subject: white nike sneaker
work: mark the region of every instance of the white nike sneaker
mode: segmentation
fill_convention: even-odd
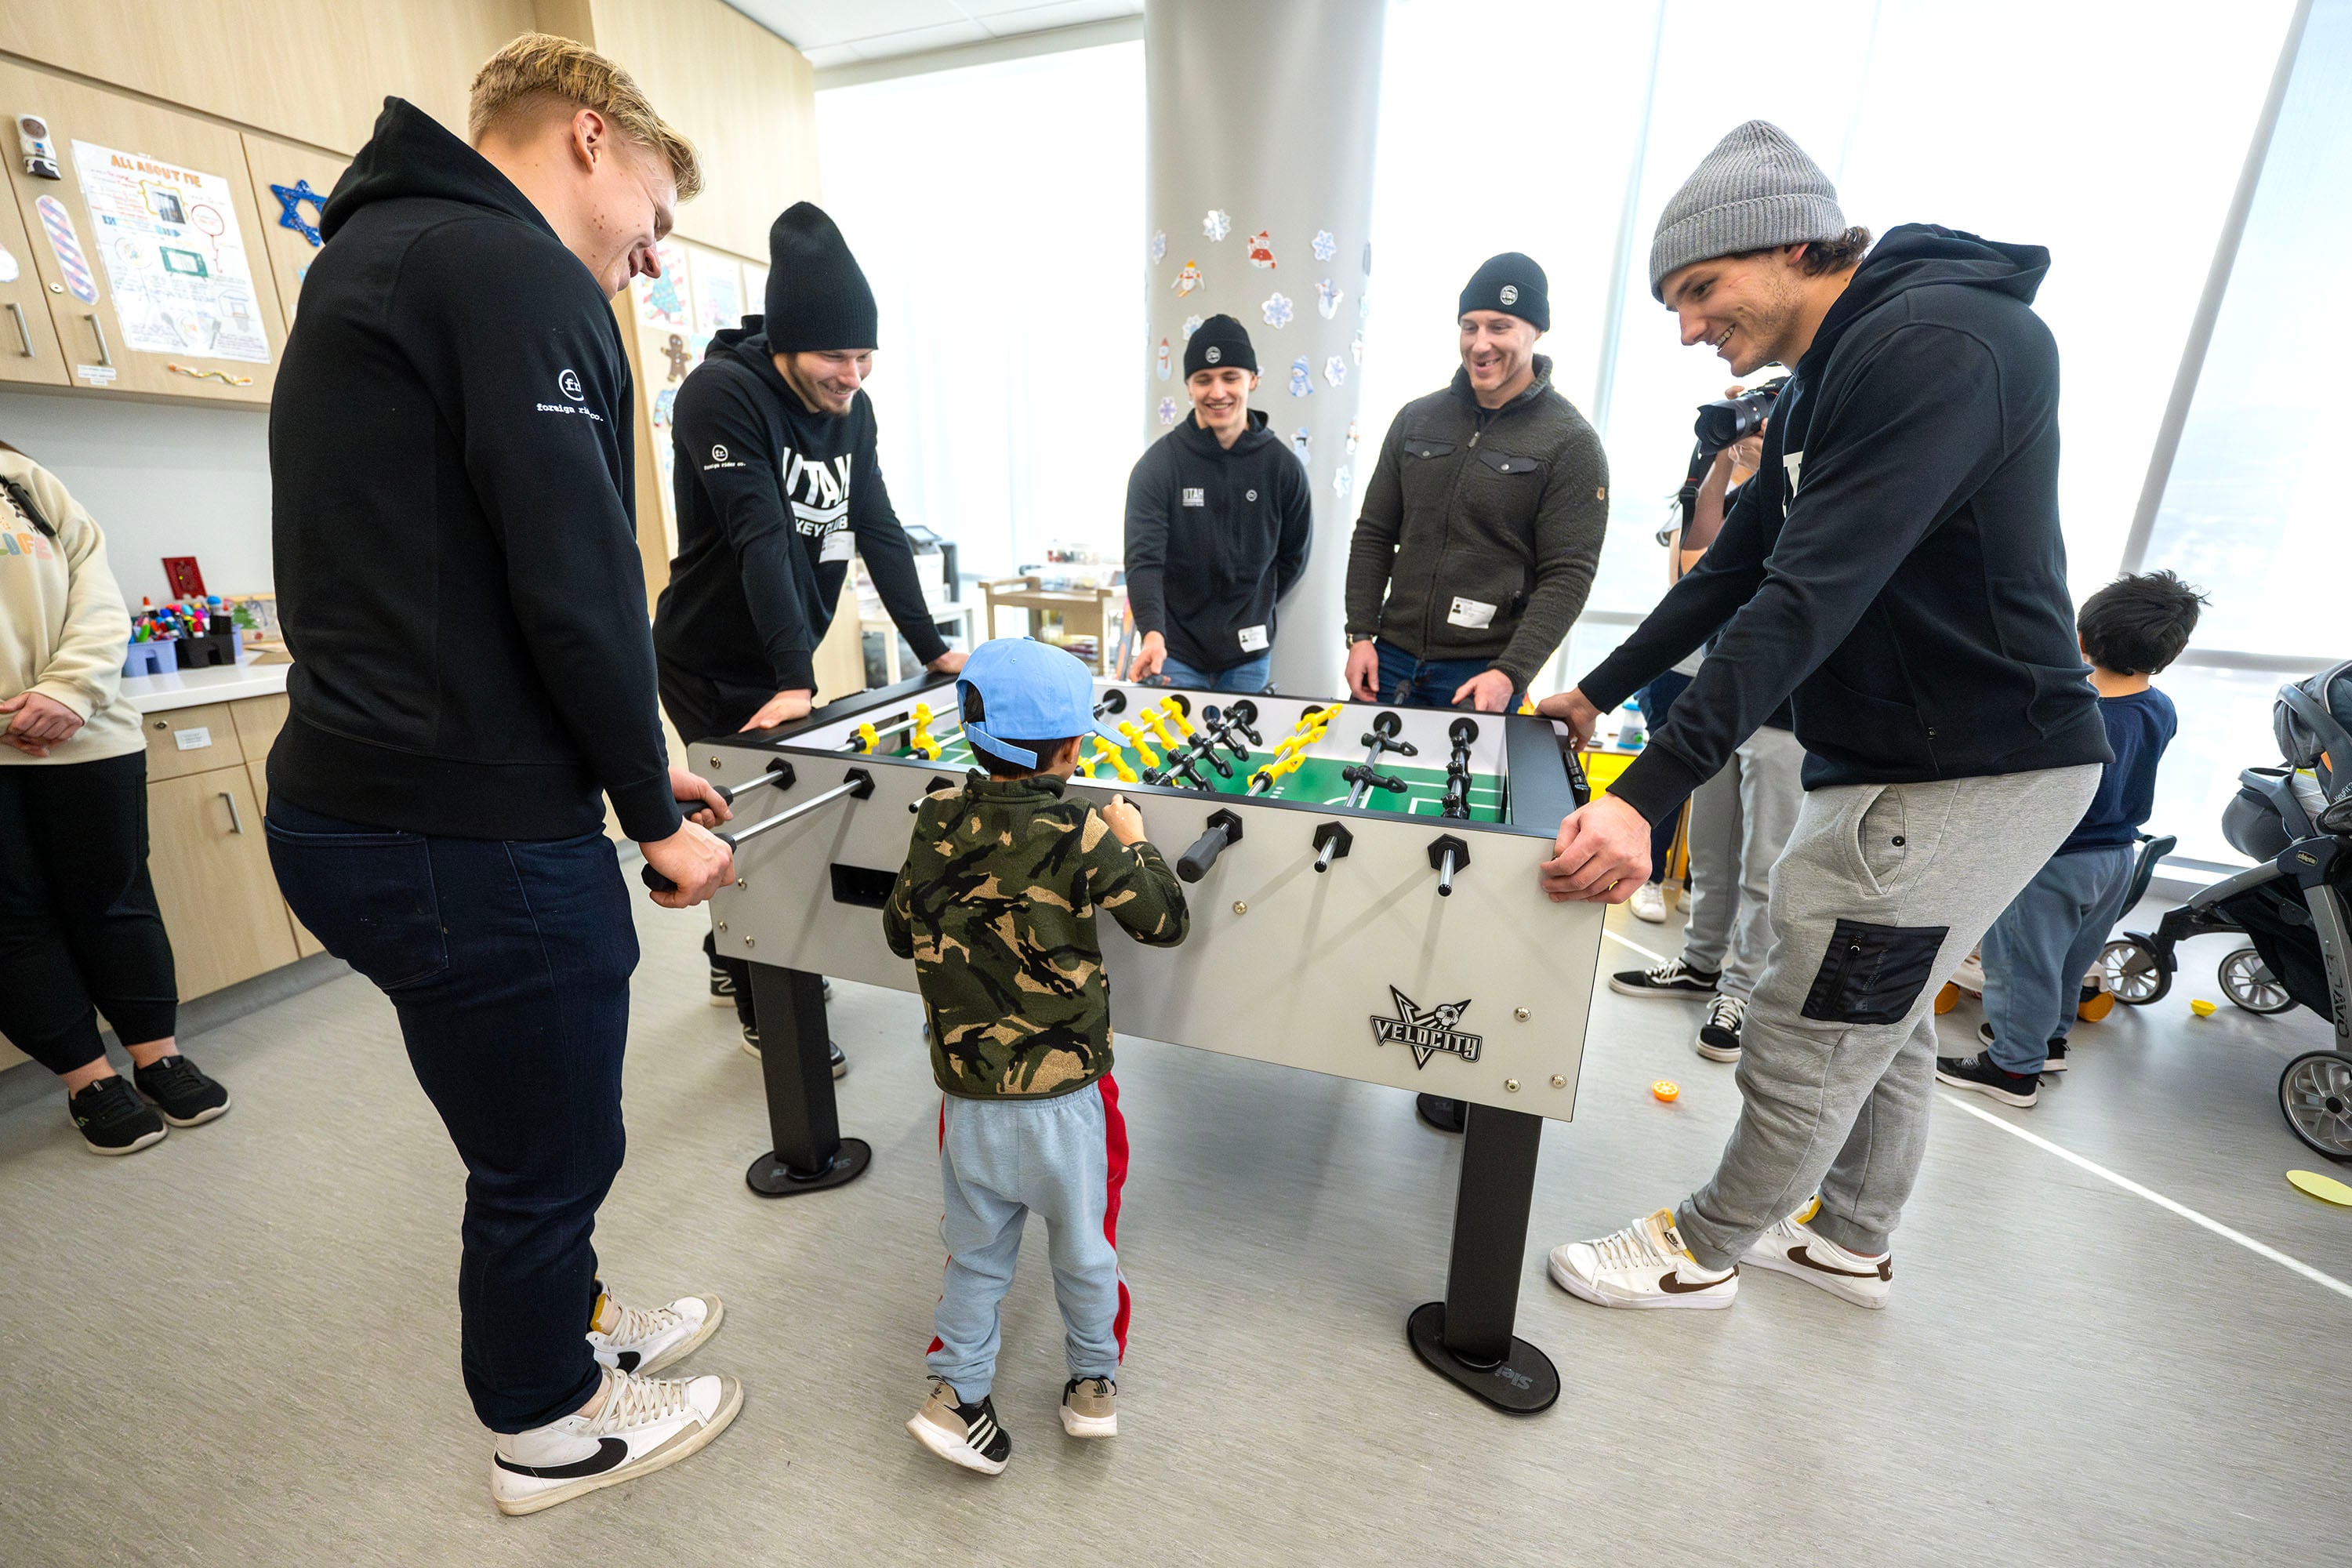
[[[1891,1286],[1891,1253],[1872,1258],[1850,1252],[1811,1230],[1807,1223],[1819,1213],[1821,1203],[1817,1195],[1803,1209],[1775,1223],[1742,1255],[1741,1263],[1800,1278],[1854,1305],[1874,1310],[1884,1309]]]
[[[1685,1247],[1671,1210],[1663,1208],[1603,1238],[1561,1245],[1549,1254],[1549,1271],[1552,1279],[1573,1295],[1601,1307],[1689,1309],[1717,1309],[1731,1306],[1738,1287],[1737,1266],[1716,1272],[1702,1268]]]
[[[1645,881],[1634,893],[1629,903],[1630,911],[1637,919],[1648,923],[1664,923],[1666,913],[1662,889],[1659,883]]]
[[[594,1416],[573,1415],[527,1432],[497,1436],[489,1476],[493,1501],[504,1515],[528,1514],[667,1467],[703,1447],[730,1424],[740,1409],[743,1390],[735,1378],[709,1374],[688,1380],[661,1380],[610,1372],[605,1402]]]
[[[715,1297],[684,1297],[655,1309],[624,1307],[608,1293],[600,1295],[586,1335],[595,1359],[607,1368],[644,1376],[680,1361],[708,1340],[723,1321],[723,1304]]]

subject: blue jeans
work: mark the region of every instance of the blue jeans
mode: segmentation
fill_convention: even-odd
[[[1251,659],[1213,674],[1171,657],[1166,657],[1159,676],[1146,684],[1177,687],[1199,690],[1255,694],[1263,692],[1270,678],[1271,649]]]
[[[1378,686],[1381,701],[1387,705],[1439,708],[1460,707],[1468,711],[1472,703],[1455,704],[1453,695],[1463,684],[1492,668],[1492,661],[1485,658],[1423,659],[1409,654],[1382,637],[1374,641],[1378,658]],[[1515,712],[1524,693],[1515,691],[1508,707]]]
[[[2105,943],[2122,910],[2136,860],[2136,846],[2119,846],[2053,856],[1999,916],[1984,936],[1979,948],[1985,977],[1984,1016],[1995,1033],[1989,1053],[1995,1065],[2016,1075],[2040,1074],[2050,1041],[2065,1039],[2076,1016],[2082,979]]]
[[[1108,1076],[1085,1089],[1055,1098],[982,1100],[946,1096],[940,1126],[944,1202],[941,1230],[949,1253],[927,1370],[948,1382],[964,1402],[975,1403],[990,1394],[1001,1341],[1001,1302],[1012,1282],[1026,1217],[1034,1212],[1049,1225],[1048,1255],[1066,1331],[1066,1360],[1071,1377],[1116,1379],[1126,1342],[1130,1298],[1116,1254],[1116,1228],[1129,1152],[1116,1082]]]
[[[1675,701],[1690,684],[1693,678],[1674,670],[1663,672],[1640,689],[1638,699],[1648,735],[1654,737]],[[1649,879],[1653,884],[1663,883],[1680,813],[1669,813],[1653,826],[1652,868]]]
[[[377,829],[321,816],[276,797],[267,811],[270,859],[289,906],[326,947],[379,987],[394,1005],[414,1070],[468,1170],[458,1286],[464,1380],[479,1419],[495,1432],[516,1433],[563,1417],[589,1400],[602,1376],[584,1337],[599,1289],[592,1236],[596,1212],[623,1161],[622,1074],[630,978],[639,954],[629,900],[612,843],[600,833],[549,841],[472,840]]]

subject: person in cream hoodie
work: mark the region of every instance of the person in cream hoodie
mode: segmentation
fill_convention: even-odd
[[[225,1113],[230,1096],[177,1049],[175,964],[147,868],[146,762],[139,712],[120,684],[131,626],[99,526],[51,473],[0,442],[0,1035],[63,1080],[71,1118],[93,1153],[129,1154]],[[97,1019],[101,1012],[125,1044],[134,1072],[126,1081],[105,1057]]]

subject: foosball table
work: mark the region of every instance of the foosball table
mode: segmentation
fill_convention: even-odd
[[[1548,1356],[1512,1332],[1542,1122],[1570,1119],[1603,922],[1599,905],[1550,903],[1536,879],[1561,818],[1588,796],[1564,735],[1547,719],[1145,687],[1097,679],[1095,730],[1071,790],[1130,797],[1186,886],[1192,934],[1171,950],[1132,944],[1102,921],[1114,1031],[1417,1091],[1426,1117],[1465,1135],[1446,1296],[1409,1314],[1408,1340],[1429,1365],[1501,1409],[1531,1414],[1556,1401],[1559,1379]],[[798,724],[694,742],[689,763],[730,797],[737,879],[711,900],[717,951],[751,963],[774,1149],[753,1163],[746,1180],[768,1196],[822,1191],[854,1180],[872,1160],[867,1143],[841,1134],[829,1068],[822,976],[916,991],[916,968],[887,949],[880,913],[903,863],[917,803],[972,766],[950,677],[928,676],[837,701]]]

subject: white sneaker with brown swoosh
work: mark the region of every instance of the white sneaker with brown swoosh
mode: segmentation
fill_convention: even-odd
[[[1808,1223],[1821,1209],[1818,1195],[1801,1211],[1782,1218],[1764,1232],[1742,1257],[1740,1263],[1788,1274],[1814,1285],[1852,1304],[1873,1310],[1884,1309],[1891,1286],[1891,1253],[1872,1258],[1847,1251],[1810,1228]]]
[[[1672,1210],[1663,1208],[1605,1237],[1561,1245],[1549,1254],[1549,1273],[1553,1280],[1576,1297],[1599,1306],[1617,1308],[1718,1309],[1732,1305],[1738,1285],[1737,1267],[1714,1272],[1701,1268],[1685,1247]]]

